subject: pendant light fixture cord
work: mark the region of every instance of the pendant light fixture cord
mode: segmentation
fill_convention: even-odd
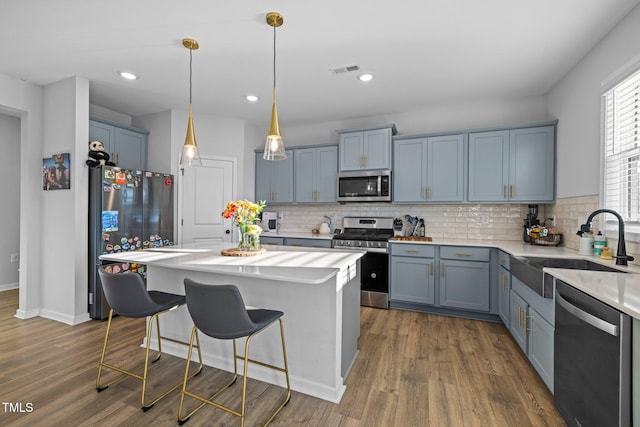
[[[273,95],[274,101],[275,103],[276,95],[276,27],[274,24],[273,29],[273,33],[274,31],[273,38]]]
[[[191,106],[192,102],[192,55],[193,49],[190,48],[189,50],[190,54],[190,58],[189,67],[190,70],[189,75],[189,103]]]

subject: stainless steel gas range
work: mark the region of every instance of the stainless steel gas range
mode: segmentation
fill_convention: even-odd
[[[343,222],[344,232],[333,237],[332,248],[343,249],[364,250],[368,252],[361,258],[361,305],[388,309],[389,305],[388,294],[389,290],[388,281],[388,241],[393,235],[393,218],[381,217],[345,217]]]

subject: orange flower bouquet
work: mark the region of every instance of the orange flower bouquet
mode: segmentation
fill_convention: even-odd
[[[256,251],[260,249],[260,236],[262,229],[256,222],[259,220],[258,216],[262,211],[266,205],[266,201],[261,201],[256,204],[245,199],[227,203],[226,209],[222,212],[222,216],[226,219],[232,219],[237,226],[240,233],[240,237],[238,249],[242,251]]]

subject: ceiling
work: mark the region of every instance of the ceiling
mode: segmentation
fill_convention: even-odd
[[[284,26],[277,28],[277,102],[281,127],[405,112],[443,103],[543,95],[553,87],[582,57],[636,5],[640,0],[447,0],[350,1],[252,0],[217,2],[209,0],[174,1],[158,0],[112,0],[101,2],[86,0],[23,0],[19,2],[3,1],[0,19],[0,73],[43,86],[76,75],[90,80],[90,102],[134,117],[171,109],[187,110],[189,98],[189,52],[180,42],[185,36],[197,39],[201,48],[193,53],[193,112],[244,119],[257,126],[267,126],[270,115],[273,79],[273,29],[265,23],[266,12],[277,11],[284,15]],[[354,64],[376,76],[369,84],[357,80],[358,72],[334,74],[329,69]],[[123,69],[140,75],[137,81],[125,81],[116,74]],[[261,98],[253,105],[244,99],[249,92]]]

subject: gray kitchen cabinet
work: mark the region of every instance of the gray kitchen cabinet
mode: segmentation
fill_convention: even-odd
[[[453,246],[440,246],[439,297],[440,306],[462,309],[488,312],[490,308],[490,268],[489,264],[490,254],[490,248],[457,247]]]
[[[510,294],[511,302],[511,324],[509,329],[512,335],[527,357],[534,368],[551,392],[553,392],[554,337],[553,299],[540,297],[515,278],[512,277],[512,289]]]
[[[287,158],[283,160],[275,161],[263,160],[263,152],[256,152],[255,195],[255,199],[259,201],[263,200],[269,203],[280,203],[285,204],[294,202],[294,180],[293,171],[294,157],[293,150],[286,150]]]
[[[555,126],[542,126],[536,127],[485,132],[469,133],[468,200],[472,202],[552,202],[555,198]]]
[[[510,266],[510,259],[508,254],[502,251],[498,251],[498,298],[498,313],[508,330],[511,324],[510,320],[510,300],[511,278],[511,274],[509,270]]]
[[[453,135],[395,140],[393,150],[394,175],[393,180],[393,202],[462,202],[464,198],[464,148],[465,135]]]
[[[370,129],[350,130],[339,130],[339,171],[390,169],[392,156],[392,145],[391,141],[392,135],[396,133],[395,125],[384,125],[379,127]]]
[[[396,253],[405,252],[407,256],[392,255],[390,263],[390,300],[431,305],[435,303],[435,279],[434,270],[435,266],[434,247],[429,247],[430,251],[423,250],[426,248],[420,248],[410,247],[418,245],[392,245],[395,246],[402,246],[402,248],[397,248]],[[429,255],[430,252],[431,256],[419,256],[422,255]]]
[[[284,245],[287,246],[309,247],[320,248],[331,248],[332,241],[329,239],[305,238],[296,238],[284,237]]]
[[[284,245],[284,238],[282,237],[269,236],[262,234],[260,237],[261,244],[280,245]]]
[[[294,149],[295,202],[300,203],[336,203],[337,199],[337,186],[336,182],[338,163],[338,146],[324,146],[319,147]]]
[[[89,141],[97,140],[102,142],[105,151],[110,155],[111,161],[115,163],[118,167],[125,169],[146,170],[147,158],[148,131],[142,129],[132,128],[101,120],[91,119],[89,122]]]

